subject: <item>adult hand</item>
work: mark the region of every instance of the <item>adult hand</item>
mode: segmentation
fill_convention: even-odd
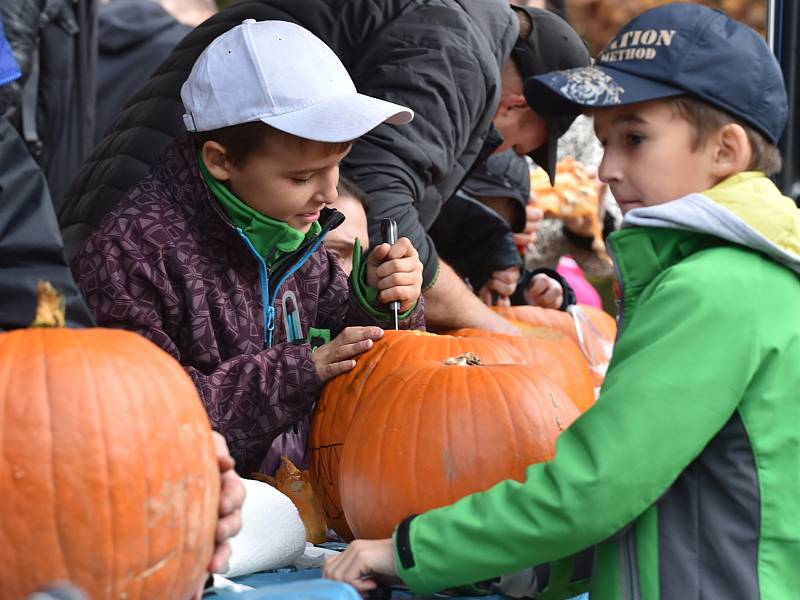
[[[514,234],[514,241],[518,248],[523,252],[535,243],[544,213],[542,209],[535,206],[535,204],[528,204],[526,207],[526,223],[523,232]]]
[[[378,300],[385,305],[393,301],[400,301],[400,312],[405,312],[416,304],[421,292],[423,267],[416,250],[408,238],[403,237],[399,239],[392,245],[385,243],[376,246],[369,255],[367,267],[367,282],[369,286],[379,290]]]
[[[491,276],[477,294],[485,304],[490,305],[496,304],[503,306],[510,306],[510,297],[516,289],[520,276],[520,269],[517,267],[509,267],[509,268],[493,272]],[[498,295],[497,302],[493,302],[493,293]]]
[[[544,308],[559,309],[563,301],[563,289],[560,283],[554,279],[542,273],[533,276],[524,293],[525,300],[528,304],[538,306]]]
[[[347,327],[331,341],[320,346],[312,354],[318,376],[323,383],[336,376],[352,369],[356,363],[354,358],[370,349],[374,341],[380,339],[383,335],[383,329],[373,326],[363,326],[361,327]]]
[[[394,560],[392,539],[382,539],[378,540],[356,540],[350,544],[346,550],[340,554],[326,559],[323,569],[323,577],[351,584],[358,592],[363,593],[373,590],[378,587],[378,579],[389,578],[397,578],[397,572]]]

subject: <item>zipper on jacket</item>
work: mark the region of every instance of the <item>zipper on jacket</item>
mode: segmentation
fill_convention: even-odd
[[[315,241],[299,259],[289,267],[281,277],[274,289],[270,301],[271,303],[277,296],[278,292],[283,284],[304,264],[323,242],[324,236],[320,235]]]
[[[322,210],[330,210],[332,214],[323,227],[319,235],[301,246],[298,250],[287,256],[274,267],[274,273],[278,279],[278,283],[270,294],[269,281],[269,272],[265,260],[255,248],[241,228],[233,226],[259,264],[259,273],[264,321],[264,348],[272,347],[275,316],[275,311],[273,303],[280,289],[287,279],[299,269],[319,247],[328,233],[344,221],[343,215],[337,211],[329,209]],[[292,264],[292,260],[300,253],[300,257]]]
[[[277,296],[282,286],[310,257],[319,247],[323,242],[328,233],[344,221],[344,216],[339,211],[331,211],[330,218],[326,218],[323,226],[319,234],[314,238],[303,243],[296,251],[277,262],[273,268],[273,274],[278,282],[275,286],[269,299],[271,305]],[[326,211],[331,209],[322,209]]]
[[[252,243],[244,233],[241,228],[236,227],[236,231],[240,237],[245,243],[258,262],[259,266],[259,274],[264,322],[263,347],[271,347],[272,341],[272,335],[274,327],[274,320],[275,310],[269,296],[269,277],[266,262],[255,248]]]

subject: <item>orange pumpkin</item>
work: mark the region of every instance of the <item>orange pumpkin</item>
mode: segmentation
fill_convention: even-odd
[[[502,364],[525,363],[525,357],[505,342],[498,340],[437,335],[419,331],[387,330],[368,352],[358,358],[354,369],[333,379],[326,384],[313,415],[309,441],[309,469],[315,491],[322,503],[327,523],[345,540],[354,539],[342,512],[338,481],[339,466],[343,444],[355,411],[362,401],[376,397],[371,389],[388,374],[403,366],[426,360],[443,360],[448,357],[471,351],[480,354],[490,361]]]
[[[543,327],[550,327],[561,330],[572,338],[577,343],[578,341],[573,318],[568,312],[527,305],[520,306],[492,306],[493,310],[502,316],[513,321],[518,321],[531,325]],[[617,327],[615,319],[607,313],[597,308],[580,304],[579,308],[589,322],[604,339],[613,342],[616,336]]]
[[[213,549],[220,483],[216,456],[206,413],[191,379],[174,359],[141,336],[118,329],[22,329],[0,335],[0,475],[0,515],[0,598],[19,599],[55,580],[71,581],[94,599],[187,599],[202,584]]]
[[[374,391],[379,400],[360,407],[348,433],[342,454],[340,481],[343,508],[350,528],[358,538],[383,538],[391,536],[393,528],[404,517],[451,503],[468,494],[486,489],[504,479],[522,480],[528,465],[548,460],[554,456],[556,437],[580,414],[566,394],[538,371],[526,365],[481,365],[457,366],[436,362],[424,362],[404,368],[384,377]]]
[[[450,332],[450,335],[468,337],[488,337],[506,342],[518,350],[525,356],[527,363],[547,376],[568,395],[580,412],[584,412],[594,404],[595,396],[592,375],[585,358],[576,344],[563,332],[554,328],[532,326],[525,323],[514,322],[522,331],[522,336],[512,336],[479,329],[461,329]]]
[[[569,335],[582,351],[590,367],[594,384],[598,388],[602,385],[610,359],[616,334],[616,322],[610,315],[596,308],[584,305],[578,305],[577,321],[580,325],[580,337],[576,323],[576,318],[570,312],[527,306],[493,307],[496,312],[515,323],[522,322],[528,325],[551,327],[558,329]]]

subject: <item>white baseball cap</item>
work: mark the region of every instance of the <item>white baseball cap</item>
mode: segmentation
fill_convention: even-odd
[[[381,123],[404,124],[412,120],[413,111],[403,106],[358,93],[347,71],[337,56],[324,42],[307,30],[293,23],[275,20],[259,21],[248,19],[212,41],[198,58],[181,90],[181,98],[186,111],[182,118],[188,131],[206,131],[248,122],[261,121],[279,130],[306,139],[325,142],[342,142],[356,139]]]

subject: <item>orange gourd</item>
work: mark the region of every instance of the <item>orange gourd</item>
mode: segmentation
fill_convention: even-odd
[[[556,437],[580,414],[566,394],[538,371],[525,365],[479,365],[459,366],[430,361],[413,365],[385,376],[375,390],[377,399],[360,408],[350,427],[343,450],[340,477],[342,504],[349,526],[358,538],[383,538],[391,536],[394,526],[406,516],[451,503],[468,494],[486,489],[504,479],[522,480],[528,465],[548,460],[554,456]]]
[[[356,368],[327,382],[315,409],[309,439],[309,469],[315,492],[322,502],[327,523],[345,540],[354,539],[342,512],[338,481],[339,465],[343,444],[355,411],[362,401],[374,398],[372,388],[389,374],[401,367],[425,360],[440,360],[469,351],[478,353],[493,362],[504,364],[525,363],[525,358],[516,350],[501,340],[456,337],[416,331],[404,331],[387,330],[368,352],[357,358]]]
[[[505,335],[486,330],[466,328],[452,331],[450,335],[466,337],[487,337],[503,341],[520,351],[529,365],[539,370],[567,393],[580,412],[585,412],[594,404],[595,396],[592,376],[585,357],[571,338],[561,331],[553,328],[534,326],[519,322],[515,322],[522,332],[521,336]]]
[[[69,581],[83,588],[92,599],[187,599],[202,585],[213,548],[220,486],[218,467],[208,419],[192,380],[174,359],[143,337],[127,331],[103,329],[30,328],[0,334],[0,515],[0,598],[19,599],[55,580]]]

